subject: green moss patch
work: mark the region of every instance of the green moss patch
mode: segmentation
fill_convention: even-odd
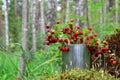
[[[117,79],[107,73],[103,71],[98,71],[91,69],[93,70],[86,70],[74,69],[70,71],[62,72],[60,73],[50,77],[51,78],[45,79],[48,80],[120,80],[120,79]]]

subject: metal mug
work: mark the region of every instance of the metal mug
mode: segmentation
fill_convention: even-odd
[[[69,52],[63,52],[62,55],[62,60],[63,64],[62,65],[62,69],[63,71],[68,70],[70,70],[74,68],[86,69],[90,69],[92,66],[91,59],[91,55],[88,49],[85,44],[71,44],[73,45],[69,45],[69,50],[70,48]],[[103,70],[105,66],[104,67],[105,59],[104,61],[104,56],[102,53],[102,58],[103,60],[102,64],[104,64],[100,67],[102,67]]]

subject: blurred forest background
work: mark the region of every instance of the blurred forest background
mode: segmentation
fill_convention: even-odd
[[[50,75],[60,72],[61,68],[61,59],[61,55],[56,45],[48,46],[45,45],[45,39],[46,31],[45,26],[48,25],[52,28],[55,24],[58,21],[63,23],[67,22],[72,19],[75,20],[75,25],[79,25],[83,28],[91,26],[93,27],[95,32],[99,34],[100,39],[102,39],[107,35],[114,34],[115,29],[118,29],[120,25],[120,1],[118,0],[0,0],[0,79],[3,80],[13,80],[17,78],[21,79],[23,76],[25,80],[35,80],[41,77],[47,77]],[[25,73],[25,76],[21,75]],[[63,25],[60,26],[64,26],[64,23]]]

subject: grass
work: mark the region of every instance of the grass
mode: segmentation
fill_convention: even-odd
[[[24,77],[24,80],[36,80],[44,77],[46,78],[50,76],[59,72],[60,72],[61,69],[60,64],[61,66],[60,54],[58,50],[54,48],[50,48],[50,50],[46,51],[40,50],[37,52],[35,54],[32,60],[29,60],[29,56],[26,57],[27,62],[26,73]],[[0,54],[0,80],[16,80],[19,69],[18,71],[19,61],[20,52],[12,53],[14,54],[3,52],[5,51],[1,51]]]

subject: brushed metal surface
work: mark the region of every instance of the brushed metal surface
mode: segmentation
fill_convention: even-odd
[[[85,44],[71,44],[73,45],[69,45],[70,51],[68,52],[63,52],[62,55],[62,63],[63,61],[62,67],[63,71],[66,70],[70,70],[74,68],[87,69],[91,68],[90,67],[90,63],[91,65],[90,60],[90,54]]]

